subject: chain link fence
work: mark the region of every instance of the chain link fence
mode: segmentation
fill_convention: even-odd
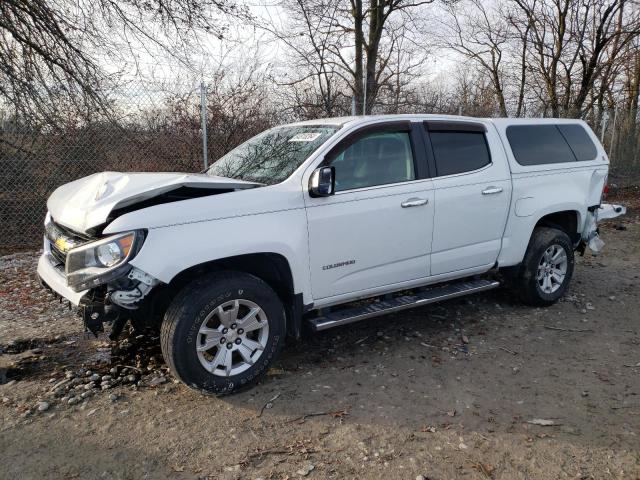
[[[269,122],[245,109],[240,112],[225,112],[219,96],[214,92],[207,94],[203,84],[165,84],[136,82],[119,88],[109,97],[112,107],[108,115],[81,120],[72,117],[56,127],[34,127],[0,106],[0,254],[22,249],[38,247],[41,242],[47,197],[60,185],[97,172],[106,171],[166,171],[197,172],[203,170],[206,159],[215,160],[244,140],[269,126]],[[203,136],[203,125],[207,134],[205,143]],[[203,112],[208,122],[202,124]],[[202,146],[206,144],[206,157]]]
[[[0,254],[22,249],[39,247],[42,236],[42,224],[46,211],[46,200],[56,187],[81,177],[102,171],[172,171],[197,172],[243,141],[278,122],[277,115],[257,91],[247,93],[246,88],[223,92],[213,83],[206,88],[198,83],[186,84],[173,83],[169,84],[138,81],[115,89],[110,97],[112,107],[109,115],[80,120],[72,116],[56,128],[31,126],[0,106]],[[611,158],[613,181],[625,180],[629,183],[640,181],[640,124],[637,115],[610,110],[590,123],[603,142]]]
[[[591,125],[600,139],[609,156],[611,164],[610,169],[610,178],[627,185],[635,185],[640,184],[640,119],[636,110],[606,109],[600,117],[597,125]]]

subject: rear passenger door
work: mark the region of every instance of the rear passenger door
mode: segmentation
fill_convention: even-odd
[[[502,148],[490,150],[489,145],[500,145],[498,134],[492,126],[488,129],[484,124],[464,121],[426,121],[424,125],[430,170],[435,173],[433,180],[435,201],[433,238],[431,260],[431,275],[442,275],[456,272],[460,274],[467,272],[471,274],[491,267],[497,259],[500,250],[510,202],[511,180],[506,157]]]

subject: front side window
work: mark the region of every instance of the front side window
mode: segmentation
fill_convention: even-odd
[[[402,182],[416,179],[410,138],[408,132],[380,132],[367,134],[340,152],[331,160],[330,165],[335,167],[335,174],[336,192],[341,191]]]
[[[333,135],[340,127],[323,125],[321,126],[303,126],[277,127],[266,131],[252,138],[229,152],[213,164],[206,173],[212,176],[220,176],[272,185],[284,181],[317,149]]]
[[[491,163],[490,153],[483,132],[469,131],[430,131],[429,134],[435,159],[437,176],[444,176],[474,171],[479,169]]]

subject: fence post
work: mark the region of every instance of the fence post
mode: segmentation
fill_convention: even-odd
[[[602,115],[601,122],[601,135],[600,137],[601,143],[604,147],[604,137],[608,120],[609,118],[609,114],[607,110],[606,109]]]
[[[367,83],[368,81],[366,72],[364,73],[363,84],[363,116],[367,116]]]
[[[201,82],[200,87],[201,100],[200,105],[201,109],[202,137],[203,159],[204,167],[205,171],[208,167],[208,158],[207,135],[207,119],[206,96],[206,86],[204,82]]]
[[[614,112],[612,127],[610,151],[610,160],[615,158],[614,157],[615,148],[616,132],[616,125],[617,121],[618,105],[616,101]]]

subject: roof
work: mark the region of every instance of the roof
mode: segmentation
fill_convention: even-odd
[[[461,120],[472,121],[491,122],[499,126],[504,126],[512,124],[521,124],[570,123],[583,122],[579,119],[545,118],[536,117],[524,118],[484,118],[465,116],[437,114],[389,114],[385,115],[349,116],[318,119],[302,121],[288,124],[292,126],[302,126],[306,125],[311,126],[327,125],[341,127],[347,125],[354,126],[359,124],[380,121],[407,120]]]
[[[348,116],[307,120],[299,122],[295,122],[287,125],[294,126],[316,126],[321,125],[344,126],[348,124],[353,125],[375,121],[411,120],[445,119],[472,120],[486,120],[481,118],[451,115],[435,114],[388,114],[384,115]]]

